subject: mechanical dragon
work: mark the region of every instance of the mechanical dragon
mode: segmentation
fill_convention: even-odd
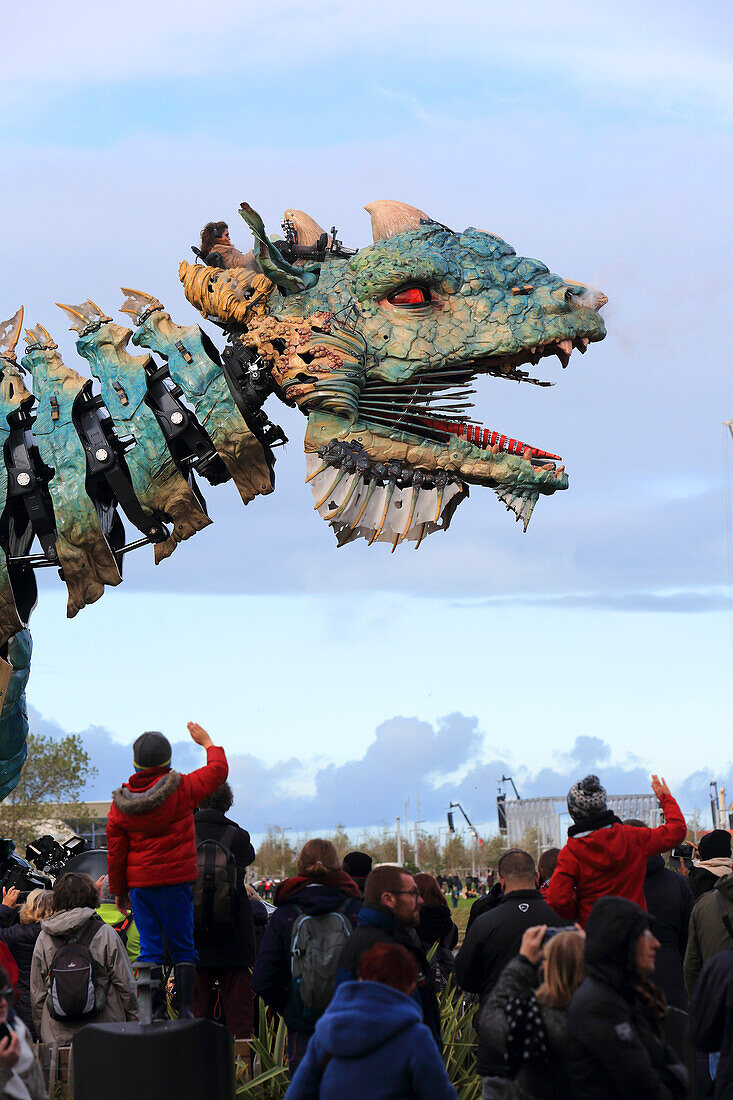
[[[0,799],[15,787],[26,753],[27,720],[24,693],[32,647],[27,625],[37,597],[34,569],[55,566],[67,588],[69,618],[122,580],[125,553],[152,544],[156,565],[210,521],[199,482],[233,481],[244,503],[274,490],[275,448],[287,439],[262,408],[270,394],[304,412],[307,476],[319,514],[332,526],[340,547],[359,538],[396,547],[446,529],[471,485],[490,487],[526,529],[538,498],[569,486],[560,457],[473,422],[469,414],[476,381],[482,375],[545,386],[524,368],[556,355],[563,364],[606,334],[599,312],[607,297],[584,284],[562,279],[537,260],[521,257],[500,237],[472,228],[456,233],[410,205],[384,199],[369,205],[374,243],[359,250],[347,248],[302,211],[286,210],[282,239],[269,239],[260,216],[245,202],[239,210],[254,236],[254,248],[243,267],[214,266],[216,254],[179,266],[185,296],[227,339],[222,353],[199,326],[178,326],[155,296],[125,287],[122,311],[134,319],[135,331],[117,324],[90,300],[77,305],[58,304],[70,320],[89,373],[81,374],[63,362],[50,332],[41,323],[25,330],[26,351],[19,363],[14,353],[24,324],[22,307],[0,327],[0,429],[4,459],[0,472],[0,651],[7,655],[9,680],[0,719]]]

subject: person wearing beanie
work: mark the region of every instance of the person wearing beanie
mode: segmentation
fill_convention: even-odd
[[[174,964],[180,1017],[193,1018],[196,956],[193,932],[193,897],[191,886],[198,874],[193,810],[228,778],[228,766],[224,749],[214,745],[206,731],[194,721],[187,724],[191,739],[207,751],[207,765],[186,775],[171,769],[171,744],[161,732],[144,732],[133,744],[134,774],[114,793],[107,822],[109,890],[124,917],[131,910],[140,938],[139,961],[161,967],[165,960],[165,945]]]
[[[684,978],[688,996],[692,996],[698,977],[706,963],[714,956],[733,947],[733,874],[729,868],[727,874],[718,872],[715,876],[713,888],[705,891],[695,903],[690,920],[688,938],[684,961]],[[701,856],[708,856],[706,863],[730,864],[730,860],[722,856],[712,856],[709,852],[724,849],[724,840],[714,835],[721,833],[730,840],[730,835],[721,830],[716,830],[701,839],[698,846]],[[705,840],[709,841],[708,846],[703,845]]]
[[[366,879],[371,871],[373,862],[372,857],[365,853],[358,851],[346,853],[343,859],[342,864],[342,870],[356,882],[363,900],[364,890]]]
[[[715,829],[701,837],[698,843],[698,859],[693,859],[688,879],[693,895],[697,900],[705,893],[715,888],[719,879],[731,874],[733,866],[730,831],[719,829]]]
[[[651,787],[664,813],[665,823],[655,828],[626,825],[608,809],[606,793],[597,776],[591,774],[571,787],[567,798],[568,809],[574,823],[568,830],[568,841],[559,854],[556,867],[544,894],[546,903],[562,918],[585,925],[596,900],[605,895],[624,897],[645,909],[644,884],[648,857],[671,849],[685,838],[687,828],[685,820],[665,781],[653,774]]]

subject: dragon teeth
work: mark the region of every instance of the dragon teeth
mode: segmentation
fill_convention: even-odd
[[[306,453],[307,476],[319,514],[333,527],[337,535],[339,547],[360,537],[370,541],[388,542],[392,547],[405,540],[418,543],[427,535],[446,528],[454,507],[447,508],[455,496],[463,491],[461,483],[449,482],[441,490],[420,487],[416,494],[414,486],[399,487],[389,482],[380,486],[356,472],[338,478],[336,470],[330,466],[323,470],[318,454]]]

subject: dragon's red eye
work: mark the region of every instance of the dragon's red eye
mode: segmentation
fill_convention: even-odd
[[[401,306],[416,306],[428,304],[431,300],[430,294],[428,290],[421,286],[413,286],[398,290],[388,295],[387,300],[390,304]]]

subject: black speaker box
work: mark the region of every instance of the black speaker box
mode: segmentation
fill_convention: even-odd
[[[234,1093],[234,1062],[232,1037],[227,1028],[210,1020],[196,1019],[141,1025],[133,1023],[86,1024],[75,1036],[72,1049],[75,1100],[159,1100],[163,1096],[177,1100],[232,1100]]]

